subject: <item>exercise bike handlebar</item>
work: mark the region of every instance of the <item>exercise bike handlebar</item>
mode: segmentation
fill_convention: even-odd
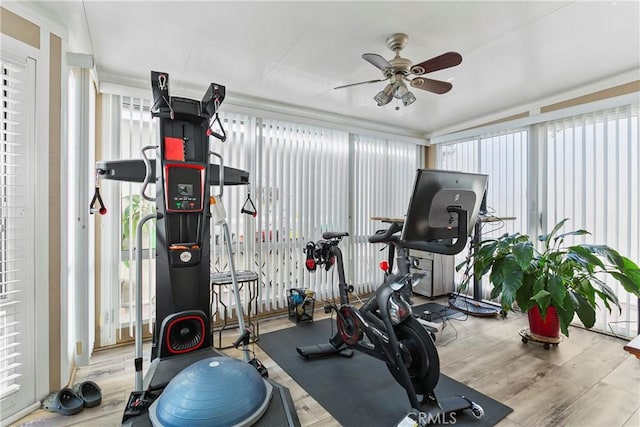
[[[421,241],[409,241],[401,240],[399,236],[394,234],[402,230],[402,226],[398,223],[392,223],[387,230],[382,233],[371,236],[368,239],[370,243],[387,243],[406,248],[447,255],[454,255],[460,253],[465,247],[467,243],[468,231],[468,220],[467,211],[457,207],[448,207],[447,210],[458,215],[458,223],[456,236],[456,240],[453,244]]]
[[[402,230],[402,225],[394,222],[382,233],[376,233],[375,235],[369,236],[368,241],[371,243],[394,243],[398,240],[397,235],[394,239],[394,234]]]

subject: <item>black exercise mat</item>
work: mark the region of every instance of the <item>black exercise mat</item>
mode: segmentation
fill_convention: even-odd
[[[356,351],[352,358],[333,356],[305,359],[298,355],[296,346],[310,345],[327,342],[332,333],[332,322],[328,319],[319,321],[261,335],[258,345],[305,390],[344,426],[362,427],[360,426],[383,427],[394,426],[411,408],[405,391],[393,378],[383,362]],[[467,411],[456,417],[456,426],[492,426],[510,413],[512,409],[442,374],[435,392],[439,398],[456,395],[463,395],[474,401],[483,407],[485,414],[484,420],[477,420]],[[443,421],[451,424],[451,418]]]

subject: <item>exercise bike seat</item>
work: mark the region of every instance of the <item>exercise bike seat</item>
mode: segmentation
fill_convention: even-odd
[[[323,238],[328,240],[336,238],[340,238],[344,237],[349,236],[349,232],[334,232],[326,231],[328,232],[323,232],[322,236]]]

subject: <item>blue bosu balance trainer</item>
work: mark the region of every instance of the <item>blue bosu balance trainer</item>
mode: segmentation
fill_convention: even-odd
[[[149,410],[150,418],[154,426],[174,427],[249,426],[262,416],[268,406],[273,386],[263,380],[261,375],[249,364],[227,357],[213,357],[195,363],[185,369],[170,381],[162,394],[151,406]]]

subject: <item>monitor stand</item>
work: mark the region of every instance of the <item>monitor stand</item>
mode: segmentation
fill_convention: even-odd
[[[455,294],[449,294],[449,306],[453,309],[466,313],[473,316],[482,317],[493,317],[499,315],[501,311],[501,309],[492,304],[477,300],[463,295]]]
[[[461,311],[470,315],[481,317],[493,317],[499,315],[503,315],[501,307],[495,304],[482,301],[480,297],[482,293],[481,278],[474,276],[473,281],[473,298],[455,293],[449,295],[449,306],[454,309]],[[480,244],[481,240],[481,223],[508,220],[515,220],[515,217],[498,218],[493,216],[480,216],[474,227],[473,246],[477,248]],[[486,212],[486,193],[481,204],[480,212]]]

